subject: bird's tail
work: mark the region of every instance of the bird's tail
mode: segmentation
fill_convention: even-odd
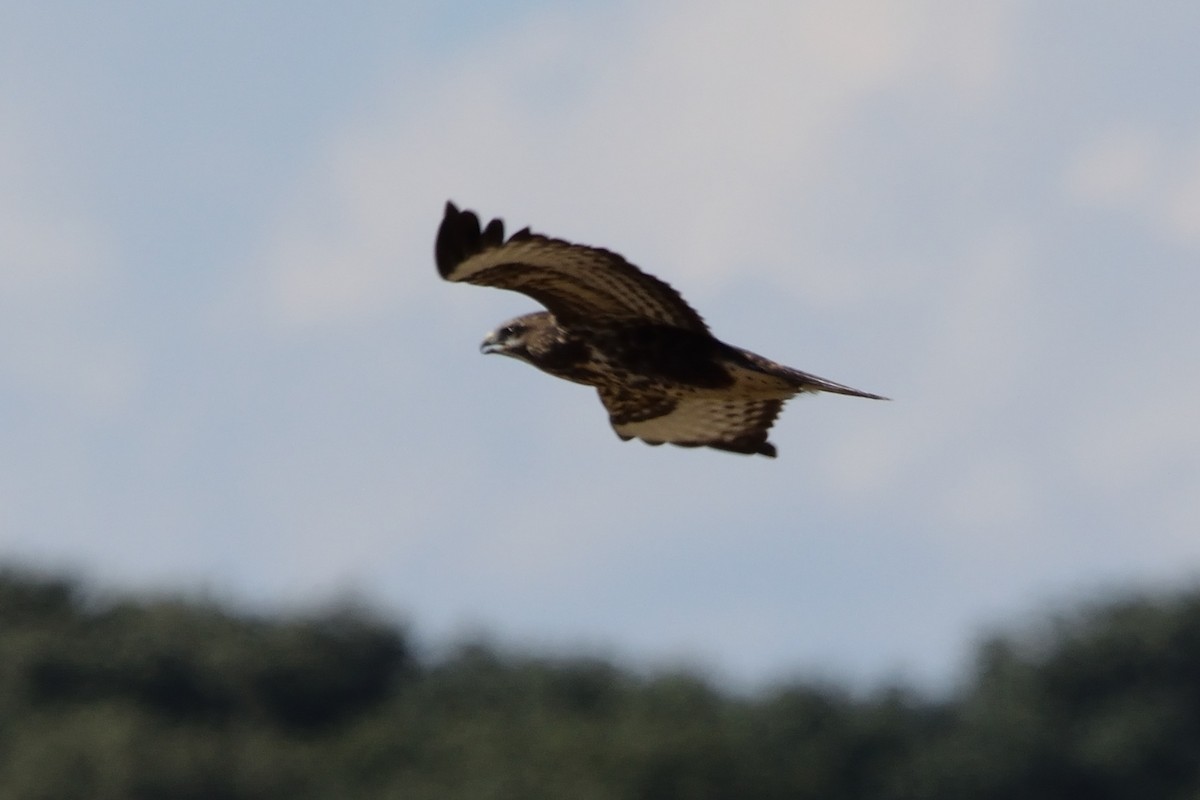
[[[813,375],[795,369],[783,367],[784,374],[794,383],[799,392],[824,392],[880,400],[889,400],[890,398],[856,389]]]
[[[887,401],[889,398],[855,389],[781,364],[740,348],[728,348],[727,353],[733,363],[753,374],[770,376],[795,392],[826,392]],[[783,390],[784,386],[776,385],[778,389]]]

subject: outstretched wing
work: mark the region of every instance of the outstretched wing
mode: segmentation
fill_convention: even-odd
[[[447,280],[501,288],[524,293],[545,306],[564,325],[580,321],[619,322],[652,322],[700,332],[709,330],[700,316],[666,283],[641,271],[621,256],[605,249],[578,245],[521,230],[505,240],[503,221],[495,218],[482,228],[478,216],[472,211],[461,211],[449,201],[436,239],[435,254],[439,274]]]
[[[673,397],[664,393],[637,390],[624,387],[604,387],[599,389],[601,400],[610,414],[610,421],[616,433],[624,440],[636,437],[652,445],[667,443],[688,447],[704,446],[744,454],[761,454],[772,458],[776,456],[776,447],[767,441],[768,432],[781,410],[784,401],[740,398],[718,398],[696,395]]]

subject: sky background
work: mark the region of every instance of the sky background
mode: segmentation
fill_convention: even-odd
[[[604,655],[653,668],[684,663],[741,686],[812,675],[863,685],[898,679],[937,689],[959,679],[980,636],[1108,592],[1192,585],[1200,566],[1200,4],[1156,0],[1096,4],[1079,1],[603,2],[64,2],[0,2],[0,561],[76,572],[105,587],[199,592],[262,610],[309,608],[334,598],[357,597],[407,622],[429,644],[483,632],[508,645]],[[508,224],[615,250],[680,289],[722,339],[799,368],[895,399],[888,404],[824,395],[793,400],[773,431],[778,460],[618,441],[593,391],[477,351],[488,329],[537,305],[520,295],[439,281],[431,245],[446,199]]]

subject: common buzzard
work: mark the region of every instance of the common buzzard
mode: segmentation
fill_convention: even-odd
[[[436,239],[435,256],[439,274],[446,280],[508,289],[528,295],[548,309],[512,319],[485,337],[480,350],[515,357],[555,376],[597,388],[616,434],[624,441],[636,437],[653,446],[666,442],[687,447],[705,446],[738,453],[775,457],[777,449],[766,438],[785,401],[799,393],[823,391],[874,399],[887,399],[792,369],[715,339],[700,316],[668,284],[639,270],[617,253],[535,234],[525,227],[505,240],[503,221],[495,218],[481,228],[479,217],[448,202]]]

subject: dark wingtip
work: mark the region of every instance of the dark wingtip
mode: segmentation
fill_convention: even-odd
[[[470,210],[460,211],[453,202],[447,201],[442,222],[439,227],[435,243],[435,259],[439,274],[444,278],[448,278],[456,267],[466,259],[486,249],[503,244],[504,232],[503,222],[499,219],[494,219],[481,231],[479,217]]]
[[[504,243],[504,226],[502,220],[497,218],[491,220],[483,231],[481,238],[481,245],[485,248],[496,247]]]
[[[764,442],[756,452],[769,458],[777,458],[777,449],[771,442]]]

